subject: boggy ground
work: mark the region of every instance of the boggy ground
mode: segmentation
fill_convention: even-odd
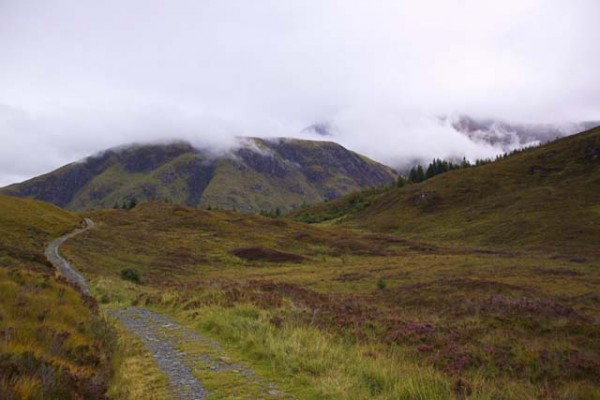
[[[63,252],[88,276],[94,295],[109,307],[133,305],[167,313],[181,324],[218,340],[226,350],[253,366],[258,374],[299,398],[362,399],[432,398],[521,399],[536,398],[587,399],[599,398],[600,388],[596,379],[600,373],[599,306],[600,262],[593,254],[577,257],[513,250],[461,246],[445,247],[394,235],[351,231],[338,227],[316,227],[290,221],[229,212],[202,211],[150,202],[130,211],[105,211],[90,213],[98,226],[64,244]],[[135,267],[142,277],[140,285],[121,280],[120,270]],[[231,384],[233,377],[224,378],[220,384]]]

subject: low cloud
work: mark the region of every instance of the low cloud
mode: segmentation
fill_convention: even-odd
[[[502,147],[470,139],[447,123],[440,123],[440,116],[462,114],[521,122],[564,122],[600,119],[600,54],[594,39],[600,36],[600,28],[595,19],[600,13],[600,3],[595,0],[510,0],[502,2],[466,0],[382,1],[368,2],[348,0],[302,1],[210,1],[106,0],[92,7],[75,0],[24,1],[8,0],[0,4],[0,135],[0,186],[32,177],[102,150],[127,143],[179,139],[190,141],[196,146],[225,150],[235,144],[235,136],[292,136],[335,141],[392,166],[434,157],[490,157],[502,151]],[[324,137],[306,127],[318,123],[328,123],[334,135]]]

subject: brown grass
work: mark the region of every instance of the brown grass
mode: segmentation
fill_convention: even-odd
[[[82,235],[66,245],[66,253],[92,277],[97,296],[106,296],[110,301],[127,302],[183,314],[199,321],[208,310],[235,309],[249,304],[267,314],[266,321],[275,327],[304,326],[361,346],[375,346],[373,358],[396,348],[423,367],[434,368],[443,374],[458,394],[472,389],[474,398],[488,398],[502,381],[503,398],[520,397],[586,398],[599,389],[594,378],[599,371],[598,319],[600,299],[592,294],[600,282],[598,262],[589,258],[583,262],[517,249],[501,249],[430,244],[392,234],[368,233],[335,227],[309,226],[282,219],[276,226],[271,218],[227,212],[185,211],[185,218],[179,219],[171,207],[159,204],[147,204],[132,212],[104,212],[91,215],[99,223],[98,228]],[[307,257],[303,263],[250,261],[231,256],[231,251],[245,248],[265,248]],[[119,282],[118,273],[124,265],[139,268],[146,284],[133,286]],[[189,255],[168,266],[163,256],[174,252]],[[386,282],[385,289],[377,288],[380,280]]]
[[[16,199],[0,196],[0,229],[3,233],[0,239],[0,399],[105,399],[107,383],[111,373],[110,357],[115,337],[114,333],[98,313],[94,299],[84,296],[63,279],[57,279],[54,275],[54,270],[46,264],[43,254],[45,244],[51,239],[73,229],[80,222],[78,217],[50,205],[35,201]]]

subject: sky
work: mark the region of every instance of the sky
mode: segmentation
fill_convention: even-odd
[[[472,141],[439,121],[439,116],[463,114],[516,121],[549,123],[600,119],[600,23],[600,0],[389,0],[108,0],[89,2],[78,0],[0,0],[0,186],[30,178],[107,148],[129,143],[185,139],[200,147],[228,148],[237,136],[288,136],[314,138],[304,128],[315,123],[329,123],[335,135],[329,139],[390,165],[407,159],[441,157],[490,157],[500,151],[489,144]]]

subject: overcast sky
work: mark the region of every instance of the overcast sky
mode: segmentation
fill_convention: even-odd
[[[289,0],[101,0],[0,0],[0,186],[32,177],[111,146],[173,138],[187,139],[198,145],[226,146],[234,136],[298,136],[303,128],[316,122],[330,122],[334,128],[336,142],[385,162],[417,157],[490,156],[499,150],[474,142],[435,121],[437,116],[461,113],[520,121],[550,122],[600,119],[600,0],[421,0],[417,1]]]

